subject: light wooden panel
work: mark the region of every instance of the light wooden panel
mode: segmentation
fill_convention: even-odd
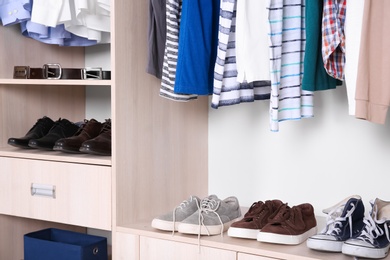
[[[5,214],[63,223],[106,230],[111,230],[111,167],[70,163],[65,163],[34,160],[6,158],[0,157],[0,164],[2,167],[2,172],[0,175],[0,213]],[[49,185],[55,187],[55,198],[39,196],[32,196],[31,191],[31,185],[33,184]]]
[[[74,122],[83,121],[85,114],[85,86],[52,86],[18,85],[0,85],[0,99],[1,101],[0,108],[1,134],[0,147],[7,146],[7,140],[11,137],[19,137],[24,136],[27,132],[36,122],[40,118],[44,116],[49,116],[54,122],[60,118],[65,118]]]
[[[182,259],[191,260],[214,260],[218,259],[229,260],[236,260],[236,252],[232,251],[201,246],[194,245],[183,243],[175,242],[145,237],[140,237],[140,259],[145,260],[153,260],[157,259],[162,260],[184,260]]]
[[[46,44],[23,36],[21,35],[19,25],[14,26],[0,27],[0,78],[13,78],[13,67],[15,66],[28,65],[32,67],[41,67],[46,63],[60,63],[62,67],[84,67],[84,47],[62,47],[55,45]]]
[[[86,229],[85,228],[61,224],[34,220],[3,215],[0,215],[0,234],[1,238],[0,247],[0,259],[9,260],[20,260],[24,258],[24,247],[23,238],[24,234],[35,231],[47,228],[56,228],[70,230],[72,231],[85,233]]]
[[[85,86],[62,86],[38,85],[8,85],[2,84],[0,80],[0,138],[0,147],[4,147],[9,137],[16,137],[23,136],[32,126],[38,119],[46,115],[51,117],[55,121],[60,117],[75,121],[83,120],[85,115]],[[46,63],[59,63],[65,68],[80,68],[84,67],[84,48],[80,47],[62,47],[54,45],[45,44],[21,35],[19,25],[14,26],[0,27],[0,79],[10,80],[13,76],[13,67],[17,65],[27,65],[33,67],[41,67]],[[50,84],[50,79],[45,83]]]
[[[116,235],[116,244],[115,242],[114,246],[116,249],[117,254],[115,255],[115,259],[118,260],[139,260],[139,236],[134,235],[127,233],[117,232]]]
[[[207,160],[208,156],[207,145],[208,98],[204,97],[187,103],[180,103],[163,98],[159,96],[160,81],[145,72],[147,52],[146,46],[148,1],[116,1],[114,9],[115,24],[114,28],[113,57],[115,80],[113,91],[114,143],[113,168],[116,173],[116,203],[117,225],[125,225],[136,222],[142,219],[150,219],[158,214],[172,208],[190,195],[194,194],[202,197],[207,195]]]
[[[255,255],[246,254],[242,253],[238,253],[237,258],[237,260],[279,260],[279,258],[272,258],[266,257]]]
[[[185,244],[195,246],[201,245],[201,247],[218,249],[237,252],[238,254],[242,253],[247,257],[257,256],[255,258],[260,256],[266,259],[283,259],[288,260],[292,259],[299,260],[326,260],[330,259],[335,260],[349,260],[350,256],[345,255],[341,253],[330,253],[309,249],[304,242],[298,245],[285,245],[269,243],[264,243],[254,240],[229,237],[226,232],[222,235],[202,236],[199,241],[197,235],[189,235],[176,232],[173,236],[171,232],[157,230],[151,227],[149,222],[147,223],[138,223],[130,228],[118,228],[118,232],[127,232],[133,235],[137,235],[141,237],[145,237],[159,241],[165,241],[163,243],[172,248],[177,245]],[[217,260],[221,260],[225,258],[214,258]],[[390,260],[390,255],[385,258]]]

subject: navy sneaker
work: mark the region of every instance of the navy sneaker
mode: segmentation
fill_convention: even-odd
[[[365,208],[360,196],[355,195],[348,197],[334,206],[322,211],[327,214],[328,213],[326,227],[319,234],[309,237],[306,242],[308,247],[315,250],[334,252],[341,252],[344,242],[351,238],[357,237],[365,224],[363,223]]]
[[[342,253],[356,257],[377,259],[381,258],[385,258],[388,254],[390,246],[389,228],[390,224],[390,202],[381,200],[377,198],[373,203],[371,200],[372,209],[369,216],[364,219],[365,226],[360,234],[357,238],[347,240],[343,245],[342,249]]]

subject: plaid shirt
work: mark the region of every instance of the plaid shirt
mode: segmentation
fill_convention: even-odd
[[[340,80],[344,80],[345,51],[345,40],[344,27],[346,11],[346,0],[324,0],[323,12],[322,27],[322,55],[325,69],[329,75],[335,78]]]

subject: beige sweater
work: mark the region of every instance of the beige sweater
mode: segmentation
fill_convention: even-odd
[[[383,124],[385,123],[387,111],[390,104],[390,13],[390,0],[365,0],[362,33],[356,89],[356,112],[355,117],[367,120],[374,123]]]

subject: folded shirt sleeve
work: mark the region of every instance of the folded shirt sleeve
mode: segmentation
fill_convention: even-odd
[[[56,27],[59,21],[60,15],[62,9],[63,3],[64,5],[63,0],[52,0],[48,1],[42,0],[34,0],[31,16],[31,21],[39,24],[46,25],[44,26]]]

